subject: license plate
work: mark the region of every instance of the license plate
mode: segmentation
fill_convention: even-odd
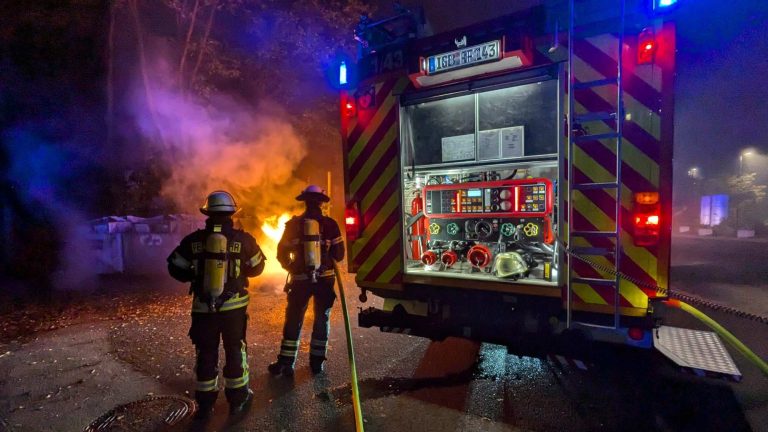
[[[450,52],[431,56],[426,59],[424,67],[426,74],[431,75],[441,73],[450,70],[470,66],[489,61],[501,59],[500,45],[500,41],[496,40]]]

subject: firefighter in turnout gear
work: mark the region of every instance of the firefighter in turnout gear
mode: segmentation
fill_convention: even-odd
[[[178,281],[191,283],[190,292],[193,296],[192,311],[192,322],[189,335],[196,349],[196,386],[195,397],[199,407],[196,417],[200,419],[209,418],[218,394],[218,365],[219,343],[221,338],[226,357],[223,372],[225,383],[225,394],[233,414],[241,412],[248,406],[253,394],[248,385],[249,371],[246,354],[247,306],[249,302],[248,279],[263,273],[265,258],[255,240],[250,234],[234,228],[232,217],[238,209],[232,196],[223,190],[210,193],[199,211],[208,216],[204,229],[196,231],[186,236],[168,258],[168,271]]]
[[[287,294],[287,306],[281,346],[277,361],[269,365],[268,370],[273,375],[293,376],[295,359],[298,351],[301,329],[310,297],[314,297],[314,323],[310,346],[310,365],[312,372],[316,374],[322,372],[327,349],[330,312],[336,297],[334,290],[334,262],[344,259],[344,246],[339,227],[334,220],[322,214],[321,204],[330,201],[324,190],[318,186],[310,185],[295,199],[305,202],[306,210],[303,214],[288,221],[283,235],[278,245],[277,257],[282,266],[289,272],[290,279],[286,287]]]

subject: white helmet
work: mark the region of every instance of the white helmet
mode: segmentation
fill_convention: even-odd
[[[329,202],[330,198],[327,194],[325,190],[318,186],[314,185],[310,185],[300,193],[296,198],[296,200],[301,201],[310,201]]]
[[[218,190],[210,193],[203,204],[200,208],[201,213],[205,215],[210,215],[216,213],[220,213],[232,215],[239,210],[232,195],[226,191]]]

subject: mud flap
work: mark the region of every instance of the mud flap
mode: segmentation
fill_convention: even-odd
[[[716,334],[712,332],[665,326],[661,326],[652,333],[654,333],[653,344],[656,349],[686,371],[699,376],[721,377],[740,382],[742,375],[723,344]]]

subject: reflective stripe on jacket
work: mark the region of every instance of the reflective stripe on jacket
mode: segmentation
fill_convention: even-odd
[[[215,311],[211,310],[208,304],[202,301],[196,296],[194,296],[192,307],[192,312],[207,313],[223,312],[248,306],[249,300],[249,295],[247,294],[242,296],[238,293],[226,301]]]

